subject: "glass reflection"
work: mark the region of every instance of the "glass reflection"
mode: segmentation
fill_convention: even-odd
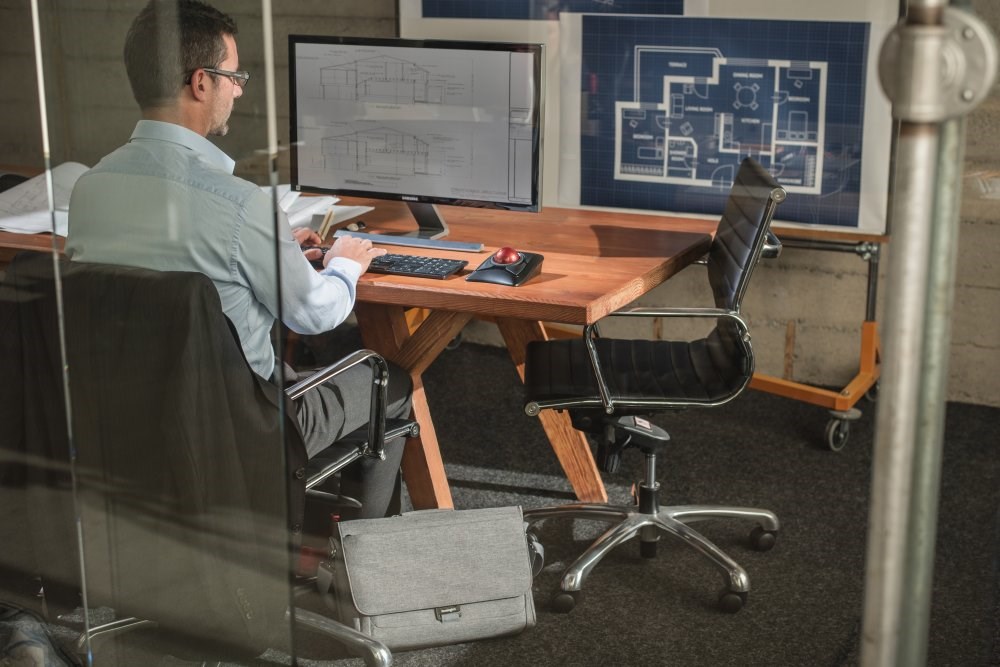
[[[36,133],[25,133],[8,153],[21,172],[39,174],[36,194],[51,224],[18,242],[7,237],[0,321],[4,367],[12,370],[2,389],[6,429],[0,462],[3,548],[0,616],[29,629],[16,656],[27,659],[47,654],[47,664],[156,664],[164,654],[187,659],[249,659],[272,647],[289,653],[290,554],[286,446],[302,451],[286,423],[280,389],[270,381],[275,363],[270,323],[280,310],[276,248],[287,244],[300,254],[285,221],[276,219],[273,194],[256,183],[269,181],[263,105],[244,99],[239,71],[263,68],[258,52],[241,62],[236,40],[241,30],[260,37],[261,10],[229,15],[198,1],[157,1],[96,8],[70,2],[36,4],[17,18],[32,21],[41,94],[34,102]],[[230,261],[236,252],[250,256],[256,275]],[[250,293],[269,295],[267,303],[241,307]],[[238,166],[252,181],[233,177]],[[233,335],[229,321],[244,325]],[[256,212],[248,224],[244,209]]]
[[[307,583],[324,551],[331,520],[398,512],[402,437],[386,443],[387,463],[363,460],[314,490],[324,499],[306,520],[304,487],[323,447],[365,424],[370,412],[373,371],[364,363],[350,364],[306,401],[292,404],[281,393],[302,371],[285,364],[309,358],[283,339],[284,326],[304,334],[320,334],[341,324],[353,307],[353,284],[370,259],[371,246],[352,242],[320,259],[315,228],[323,213],[292,230],[278,184],[287,183],[287,34],[312,30],[336,35],[346,24],[334,7],[321,7],[305,20],[285,5],[274,22],[269,3],[122,0],[102,7],[66,0],[33,3],[2,12],[12,55],[2,63],[26,83],[0,91],[9,120],[0,131],[0,169],[15,188],[35,176],[43,227],[21,233],[0,230],[0,356],[6,375],[0,393],[4,429],[0,459],[0,630],[10,614],[32,630],[23,650],[56,664],[155,664],[176,659],[248,661],[265,650],[277,650],[283,661],[296,654],[287,614],[294,603],[290,583]],[[387,414],[409,414],[409,380],[392,367]],[[373,37],[395,34],[395,13],[387,7],[360,25]],[[317,363],[333,363],[357,347],[331,345],[312,355]],[[340,642],[320,643],[323,656],[344,655]]]

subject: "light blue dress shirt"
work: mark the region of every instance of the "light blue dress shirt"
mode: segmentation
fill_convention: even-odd
[[[278,314],[277,275],[272,197],[258,186],[233,175],[234,161],[207,139],[179,125],[141,119],[127,144],[108,155],[78,180],[71,195],[66,252],[72,260],[150,268],[155,270],[200,272],[210,277],[219,292],[224,312],[234,324],[251,367],[260,377],[271,377],[276,361],[269,334]],[[334,328],[346,319],[354,305],[356,283],[363,269],[356,261],[335,257],[321,273],[312,268],[295,241],[284,213],[279,213],[277,246],[280,257],[282,320],[294,332],[314,335]]]

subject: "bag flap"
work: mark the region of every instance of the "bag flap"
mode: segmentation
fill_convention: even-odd
[[[364,615],[374,615],[433,608],[520,596],[531,590],[531,571],[521,507],[510,507],[467,510],[425,510],[387,518],[351,521],[338,524],[342,554],[355,606]]]

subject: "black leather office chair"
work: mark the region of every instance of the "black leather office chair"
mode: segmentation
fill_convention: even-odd
[[[385,419],[387,365],[377,354],[361,350],[282,392],[252,372],[210,281],[203,275],[59,261],[60,293],[51,255],[25,253],[15,258],[0,289],[0,362],[5,370],[0,399],[5,438],[0,447],[0,496],[24,521],[12,529],[21,549],[2,568],[40,575],[50,613],[78,607],[82,589],[90,606],[114,609],[114,621],[84,628],[80,651],[91,650],[100,639],[125,630],[157,625],[157,634],[177,657],[238,659],[257,656],[266,648],[287,648],[288,619],[333,637],[374,665],[390,665],[392,655],[378,642],[316,614],[289,606],[293,565],[301,539],[307,496],[331,500],[323,485],[342,467],[363,456],[380,457],[384,439],[416,434],[415,422]],[[291,401],[326,379],[358,364],[371,364],[374,373],[370,424],[308,462]]]
[[[525,371],[526,413],[533,416],[543,409],[569,410],[573,425],[598,439],[597,462],[604,471],[616,471],[623,449],[638,448],[646,456],[645,476],[637,485],[637,505],[625,506],[583,503],[527,510],[524,517],[531,523],[550,518],[576,518],[615,522],[565,572],[552,608],[565,612],[573,609],[587,575],[617,545],[638,536],[642,557],[653,557],[660,534],[673,536],[698,550],[724,572],[725,588],[719,600],[721,610],[737,612],[745,602],[750,586],[746,572],[719,548],[687,525],[697,521],[727,517],[755,520],[759,524],[750,535],[751,546],[761,551],[772,548],[779,525],[773,512],[753,508],[704,506],[660,507],[655,458],[669,443],[668,433],[648,421],[649,415],[671,410],[722,405],[739,395],[749,382],[755,365],[748,327],[739,310],[752,272],[766,246],[773,257],[780,251],[780,242],[768,230],[775,207],[785,199],[785,192],[759,164],[748,157],[740,166],[707,259],[707,270],[715,301],[715,308],[632,308],[611,314],[624,317],[705,318],[716,320],[715,328],[703,339],[688,341],[656,340],[622,340],[599,337],[597,325],[586,326],[581,338],[533,342],[528,347]]]

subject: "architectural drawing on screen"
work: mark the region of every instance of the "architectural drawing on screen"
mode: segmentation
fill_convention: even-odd
[[[423,139],[388,127],[379,127],[371,129],[323,137],[321,147],[325,169],[340,169],[361,173],[411,176],[418,175],[441,175],[444,171],[445,150]]]
[[[407,104],[443,104],[447,81],[439,77],[433,77],[428,70],[408,61],[388,56],[376,56],[366,59],[322,67],[320,73],[322,97],[329,100],[350,100]]]
[[[716,48],[634,46],[635,100],[616,102],[615,179],[705,187],[729,188],[741,159],[750,155],[762,163],[789,192],[805,194],[829,194],[838,187],[824,182],[824,145],[827,85],[827,62],[727,58]]]

